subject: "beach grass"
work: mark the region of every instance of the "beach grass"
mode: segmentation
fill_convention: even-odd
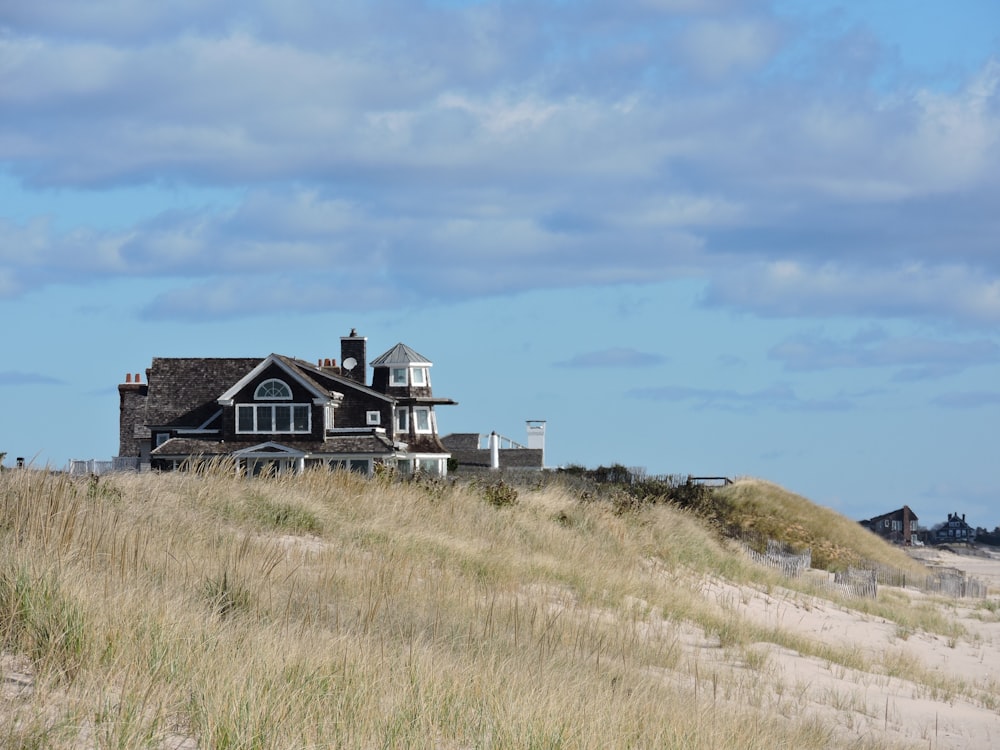
[[[892,737],[855,737],[823,710],[791,710],[771,654],[776,647],[858,669],[857,649],[804,638],[790,629],[760,625],[744,615],[739,599],[705,595],[713,580],[764,591],[787,585],[773,572],[753,565],[690,511],[656,503],[622,513],[611,504],[583,501],[559,484],[518,491],[515,501],[498,503],[478,484],[370,479],[347,473],[321,473],[247,481],[218,466],[199,472],[76,478],[34,470],[0,474],[0,627],[6,672],[30,675],[30,689],[5,694],[0,733],[7,746],[67,748],[569,747],[800,748],[901,746]],[[935,688],[961,694],[963,689],[920,671],[898,654],[873,667],[891,676],[905,669]],[[902,632],[947,628],[909,615],[909,602],[889,599],[879,616],[900,618]],[[784,595],[809,600],[809,588],[789,584]]]

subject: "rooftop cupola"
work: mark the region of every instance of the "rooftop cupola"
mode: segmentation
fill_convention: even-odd
[[[396,345],[372,361],[373,372],[373,388],[382,392],[398,396],[431,396],[430,372],[431,362],[408,346],[402,343]]]

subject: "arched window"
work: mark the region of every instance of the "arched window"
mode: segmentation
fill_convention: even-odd
[[[255,392],[255,399],[260,400],[292,400],[292,395],[290,387],[284,382],[278,379],[270,379],[261,383],[257,388]]]

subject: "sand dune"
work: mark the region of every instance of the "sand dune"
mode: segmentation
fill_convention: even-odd
[[[926,595],[914,589],[895,590],[911,599],[914,607],[939,607],[943,616],[953,619],[961,635],[950,637],[910,631],[893,622],[824,600],[781,589],[760,590],[714,581],[706,585],[706,593],[722,601],[740,602],[740,612],[760,624],[790,630],[814,641],[857,650],[864,668],[852,669],[770,644],[757,645],[768,654],[772,678],[760,682],[778,711],[814,712],[836,723],[841,733],[840,741],[879,735],[903,745],[938,749],[1000,748],[1000,617],[995,606],[984,606],[983,600],[951,600]],[[931,548],[917,553],[928,565],[962,570],[1000,588],[1000,557],[962,555]],[[892,590],[882,586],[880,597]]]

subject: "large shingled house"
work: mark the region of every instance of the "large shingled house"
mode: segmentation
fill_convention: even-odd
[[[903,507],[885,514],[861,521],[860,524],[888,541],[909,546],[917,531],[918,516],[905,504]]]
[[[139,374],[120,385],[120,450],[115,462],[119,468],[174,470],[190,461],[230,456],[246,474],[300,472],[311,467],[344,468],[368,474],[381,464],[408,473],[417,471],[445,476],[450,455],[438,436],[436,406],[456,404],[455,400],[433,396],[430,375],[431,362],[401,342],[370,362],[373,372],[371,384],[366,384],[368,341],[353,330],[341,340],[341,361],[321,359],[316,364],[274,353],[262,358],[154,358],[143,383]]]

